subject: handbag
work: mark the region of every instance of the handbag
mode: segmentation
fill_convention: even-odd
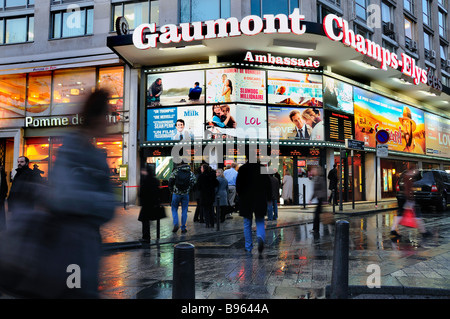
[[[153,221],[162,219],[166,217],[166,214],[164,206],[160,205],[159,206],[155,206],[150,212],[149,220]]]
[[[414,204],[410,203],[407,202],[404,206],[401,220],[399,221],[399,225],[402,225],[406,227],[417,228],[417,224],[415,212]]]

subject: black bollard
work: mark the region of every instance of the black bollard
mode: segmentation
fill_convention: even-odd
[[[172,299],[195,299],[195,259],[194,252],[195,248],[192,244],[188,243],[180,243],[175,246],[174,251],[173,281],[172,294]]]
[[[305,210],[306,208],[306,186],[307,185],[303,184],[303,206]]]
[[[160,219],[157,219],[157,230],[156,228],[157,232],[157,239],[160,239]]]
[[[332,201],[333,199],[332,205],[333,209],[333,213],[335,213],[335,204],[336,200],[335,195],[336,197],[335,190],[334,188],[332,191]]]
[[[348,299],[348,282],[349,262],[348,258],[349,252],[349,223],[346,221],[337,221],[335,229],[335,238],[333,260],[332,270],[331,289],[331,299]]]

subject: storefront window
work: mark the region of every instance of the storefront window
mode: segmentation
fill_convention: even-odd
[[[110,98],[109,103],[111,107],[111,112],[118,112],[123,110],[123,98],[124,86],[123,88],[124,80],[124,68],[121,66],[118,67],[104,68],[99,69],[99,87],[108,90],[110,93]]]
[[[27,105],[27,115],[32,116],[39,114],[40,115],[50,115],[51,93],[51,85],[52,77],[51,72],[40,72],[38,73],[30,73],[28,80]]]
[[[86,98],[96,89],[96,75],[95,68],[84,68],[86,69],[69,70],[55,71],[54,75],[53,92],[53,96],[52,115],[75,114],[81,112],[81,107]]]
[[[119,166],[122,165],[122,153],[123,144],[121,135],[112,135],[107,137],[101,138],[96,138],[95,143],[96,147],[104,151],[106,155],[107,163],[110,170],[111,179],[113,186],[118,187],[122,184],[119,180]]]
[[[4,118],[23,117],[25,114],[25,106],[26,84],[26,74],[22,74],[18,75],[4,75],[0,76],[0,118]]]
[[[30,161],[29,167],[39,174],[43,178],[46,180],[48,179],[48,175],[53,165],[56,158],[56,154],[58,149],[62,146],[62,139],[59,137],[33,137],[31,138],[26,138],[25,143],[25,150],[24,154]]]

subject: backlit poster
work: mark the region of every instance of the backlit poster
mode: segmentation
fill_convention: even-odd
[[[296,108],[284,106],[282,107],[271,106],[268,111],[269,139],[292,140],[324,140],[323,108]]]
[[[186,71],[166,73],[150,74],[147,77],[147,84],[146,103],[148,107],[173,106],[195,104],[201,104],[205,102],[204,75],[204,70],[196,70],[194,71]]]
[[[265,80],[265,71],[248,69],[229,68],[225,69],[214,69],[206,71],[207,93],[207,103],[220,103],[241,102],[262,103],[266,103]]]
[[[355,139],[362,141],[369,147],[376,147],[376,141],[375,134],[377,130],[384,129],[390,133],[390,139],[387,144],[390,150],[421,154],[425,154],[425,134],[424,111],[415,108],[362,89],[354,87],[354,103],[355,125]]]
[[[296,105],[306,107],[323,107],[322,92],[322,76],[317,74],[301,73],[296,72],[268,71],[268,103],[272,104],[291,105]]]
[[[176,141],[192,139],[201,139],[203,135],[204,117],[204,106],[197,106],[172,107],[164,108],[147,108],[147,141]]]
[[[215,105],[206,106],[206,124],[205,139],[234,137],[235,138],[252,138],[267,139],[266,107],[259,105],[237,104],[219,104]]]
[[[426,141],[426,154],[444,157],[450,157],[450,120],[430,113],[425,113],[425,119]]]
[[[346,83],[333,78],[324,76],[323,78],[324,82],[323,89],[323,98],[324,108],[337,112],[342,112],[348,114],[353,114],[353,89],[352,85]]]

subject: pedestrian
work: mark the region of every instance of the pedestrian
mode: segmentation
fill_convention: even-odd
[[[277,205],[279,197],[279,181],[275,176],[274,174],[270,174],[269,176],[271,184],[271,196],[268,202],[268,221],[277,220],[278,216],[278,205]]]
[[[405,202],[402,208],[398,210],[398,216],[395,216],[394,219],[390,234],[391,234],[392,239],[397,239],[401,237],[397,230],[398,230],[398,225],[402,223],[406,217],[404,214],[406,210],[414,212],[415,223],[419,231],[423,237],[428,237],[432,235],[431,232],[427,231],[425,227],[424,223],[421,217],[421,210],[420,206],[416,202],[414,197],[413,186],[414,182],[416,181],[418,172],[414,170],[408,170],[403,173],[401,178],[403,178],[404,187],[403,191],[405,196]]]
[[[271,183],[268,175],[262,173],[263,166],[258,163],[248,163],[249,162],[240,167],[236,181],[236,188],[239,199],[239,214],[244,218],[244,227],[245,249],[247,252],[251,252],[253,247],[252,234],[252,224],[253,216],[255,217],[256,227],[256,231],[258,246],[258,251],[262,252],[264,248],[265,238],[265,226],[264,221],[267,211],[267,202],[271,196]]]
[[[66,244],[67,256],[60,256],[64,259],[79,267],[81,279],[79,288],[71,289],[66,286],[61,298],[98,298],[98,277],[100,260],[102,253],[100,226],[112,219],[118,203],[115,197],[110,180],[110,170],[107,163],[105,151],[96,148],[92,142],[93,138],[106,137],[109,92],[102,90],[97,90],[88,97],[83,107],[83,122],[78,129],[64,138],[63,144],[58,150],[58,154],[52,171],[49,177],[49,184],[50,188],[48,204],[51,213],[62,217],[65,226],[62,231],[61,238]],[[53,240],[58,241],[58,237]]]
[[[204,216],[206,228],[214,228],[214,216],[213,205],[215,201],[215,190],[218,183],[217,179],[215,174],[211,168],[208,164],[201,164],[201,173],[198,178],[199,200],[200,206]]]
[[[227,212],[229,206],[228,203],[228,181],[225,179],[223,170],[221,169],[217,169],[216,171],[216,175],[218,183],[216,187],[215,196],[216,194],[216,204],[219,208],[220,216],[220,222],[224,222],[225,220],[225,216]]]
[[[226,169],[224,172],[224,176],[226,179],[228,183],[228,200],[230,209],[227,215],[227,218],[231,218],[231,214],[236,211],[236,178],[238,173],[236,169],[238,164],[234,162],[230,164],[230,168]]]
[[[288,170],[286,170],[282,180],[282,196],[284,203],[284,205],[288,205],[292,204],[293,200],[293,179]]]
[[[198,178],[201,173],[201,168],[200,166],[195,170],[195,174],[196,182],[194,185],[193,190],[193,197],[197,204],[196,209],[194,215],[193,221],[196,222],[204,223],[204,219],[199,202],[200,192],[199,194],[198,185]]]
[[[4,230],[6,226],[6,221],[5,202],[8,191],[8,187],[7,183],[6,174],[5,170],[3,166],[0,166],[0,231]]]
[[[161,204],[159,182],[156,178],[151,167],[148,166],[147,168],[142,170],[141,173],[142,177],[141,182],[139,196],[141,208],[138,219],[142,224],[142,237],[140,241],[147,243],[149,243],[151,238],[150,231],[150,222],[153,212],[154,214]]]
[[[326,184],[322,168],[316,166],[313,167],[311,172],[312,174],[312,178],[314,186],[313,190],[313,194],[311,198],[311,202],[313,199],[317,199],[317,205],[314,213],[313,228],[313,232],[318,233],[320,226],[320,215],[322,212],[322,202],[325,201],[327,196],[326,191]]]
[[[15,213],[21,210],[33,210],[36,202],[39,198],[38,189],[41,184],[38,181],[37,175],[29,167],[29,159],[24,156],[19,156],[17,160],[17,166],[16,173],[14,177],[7,201],[8,207],[8,211],[11,213]]]
[[[329,171],[328,175],[329,185],[329,190],[331,190],[331,193],[328,202],[333,205],[333,204],[336,205],[337,201],[338,181],[338,176],[336,167],[336,163],[333,163],[333,168]]]
[[[188,208],[189,204],[189,194],[194,186],[196,181],[194,173],[191,170],[190,166],[182,161],[172,173],[169,179],[169,189],[172,194],[171,208],[172,212],[173,224],[173,228],[172,232],[177,232],[180,227],[178,215],[178,208],[181,203],[182,214],[181,212],[181,233],[187,233],[186,225]]]

